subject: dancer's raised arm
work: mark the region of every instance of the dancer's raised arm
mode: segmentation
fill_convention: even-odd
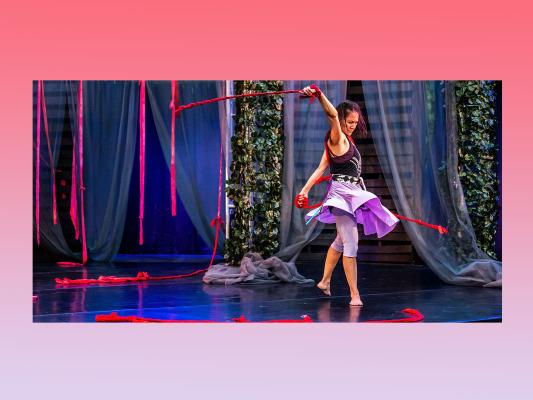
[[[332,146],[337,146],[341,141],[345,140],[344,135],[343,135],[338,117],[338,113],[336,109],[329,101],[325,95],[321,93],[318,99],[323,108],[325,114],[329,121],[331,125],[331,130],[330,141]],[[302,89],[301,93],[310,96],[316,93],[317,91],[309,86]]]

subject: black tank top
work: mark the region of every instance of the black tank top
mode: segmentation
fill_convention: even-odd
[[[357,149],[350,139],[348,139],[349,145],[349,149],[346,153],[341,156],[337,156],[333,154],[327,145],[326,145],[329,155],[331,163],[330,164],[330,170],[331,174],[339,174],[351,176],[359,178],[361,173],[361,156]]]

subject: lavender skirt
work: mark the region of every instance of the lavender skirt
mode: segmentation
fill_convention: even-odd
[[[388,209],[383,206],[377,196],[370,192],[363,190],[361,186],[343,182],[331,181],[324,203],[321,206],[311,210],[305,217],[306,222],[314,218],[325,223],[335,223],[335,218],[328,208],[335,207],[352,214],[358,223],[363,225],[365,235],[369,235],[377,233],[377,237],[381,237],[392,231],[399,221]]]

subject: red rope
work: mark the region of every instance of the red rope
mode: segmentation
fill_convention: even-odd
[[[38,82],[37,109],[37,135],[36,142],[37,140],[36,151],[36,235],[38,246],[40,245],[39,209],[40,208],[39,203],[40,181],[40,131],[41,109],[41,86],[42,82],[40,79]]]
[[[140,103],[139,114],[140,136],[140,151],[139,155],[140,169],[140,199],[139,220],[140,224],[139,239],[139,245],[143,245],[143,230],[144,208],[144,199],[145,177],[145,108],[145,82],[146,81],[142,80],[138,83],[141,85],[140,92]]]
[[[193,103],[175,108],[176,112],[201,105],[229,99],[244,97],[271,95],[283,94],[292,93],[299,93],[301,90],[292,90],[290,91],[279,91],[275,92],[255,93],[244,94],[224,97],[207,100],[201,102]],[[311,97],[310,103],[312,103],[315,98],[319,98],[322,92],[314,85],[309,86],[317,92],[310,96],[298,96],[301,98],[306,98]]]
[[[373,321],[365,321],[362,323],[397,323],[410,322],[414,322],[422,320],[424,318],[422,314],[417,310],[413,309],[404,309],[403,312],[405,313],[414,315],[414,317],[408,318],[391,320]]]
[[[249,321],[245,320],[244,315],[239,318],[234,318],[233,321],[241,323],[313,323],[313,322],[309,316],[305,315],[302,316],[303,320],[280,320],[260,321]]]
[[[57,265],[64,267],[72,267],[83,266],[83,264],[71,262],[57,262]]]
[[[114,312],[108,315],[98,315],[94,318],[96,322],[121,322],[144,323],[230,323],[234,322],[241,323],[312,323],[311,318],[306,315],[302,316],[303,320],[281,320],[259,321],[247,321],[244,316],[237,318],[233,318],[232,321],[212,321],[206,320],[202,321],[194,320],[167,320],[147,318],[132,316],[128,316],[124,317],[118,316],[116,312]]]
[[[172,109],[171,134],[171,165],[170,169],[171,181],[171,215],[174,216],[176,215],[176,192],[175,169],[175,119],[177,111],[175,108],[175,103],[176,93],[178,90],[177,83],[174,79],[171,83],[172,101],[171,99],[170,108]]]
[[[78,115],[79,123],[79,162],[80,186],[81,208],[82,235],[82,242],[83,246],[82,259],[84,265],[87,261],[87,255],[86,238],[84,218],[84,197],[83,193],[85,189],[83,185],[83,82],[84,81],[80,80],[79,89],[79,111]]]
[[[312,319],[307,315],[303,315],[301,320],[294,320],[290,319],[284,320],[254,321],[247,321],[243,315],[239,318],[233,318],[232,321],[214,321],[206,320],[202,321],[194,320],[169,320],[146,318],[134,316],[118,316],[116,311],[108,315],[98,315],[94,318],[96,322],[120,322],[143,323],[229,323],[233,322],[240,323],[313,323]],[[410,309],[404,309],[403,312],[409,314],[414,315],[414,317],[408,318],[390,320],[372,321],[365,321],[360,323],[403,323],[416,322],[424,319],[423,315],[418,310]]]
[[[75,237],[78,241],[79,237],[79,228],[78,213],[77,190],[77,173],[78,169],[77,164],[77,155],[76,157],[77,150],[75,137],[75,133],[73,133],[73,150],[72,159],[71,192],[70,215],[75,231]]]
[[[206,269],[202,269],[189,274],[179,275],[175,276],[161,277],[151,277],[145,272],[139,272],[136,277],[127,277],[105,276],[101,276],[97,279],[73,279],[73,280],[66,278],[61,279],[56,277],[55,282],[58,284],[63,284],[67,285],[74,284],[84,284],[119,283],[126,282],[145,281],[152,280],[175,279],[182,278],[192,276],[208,270]]]
[[[440,234],[447,233],[448,233],[447,229],[439,225],[433,225],[425,223],[420,220],[415,220],[405,217],[399,215],[394,213],[391,213],[394,215],[399,218],[413,222],[415,222],[421,225],[427,226],[432,228],[438,230]]]

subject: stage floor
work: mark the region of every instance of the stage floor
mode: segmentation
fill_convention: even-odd
[[[170,276],[189,273],[207,267],[210,257],[200,256],[181,257],[158,256],[119,256],[113,263],[91,263],[84,267],[63,267],[51,262],[35,262],[33,278],[33,295],[39,298],[33,302],[33,322],[95,322],[95,316],[117,312],[119,316],[133,316],[158,319],[227,321],[244,316],[248,321],[297,320],[306,314],[315,322],[351,323],[409,317],[400,311],[407,308],[416,309],[424,315],[424,320],[416,323],[439,322],[502,322],[502,288],[464,287],[444,284],[425,266],[381,266],[358,264],[358,286],[364,307],[349,307],[349,290],[340,261],[333,274],[331,285],[332,296],[328,297],[315,286],[322,277],[323,262],[296,262],[298,271],[304,276],[315,280],[315,284],[272,283],[260,285],[249,284],[225,286],[203,284],[202,274],[186,278],[157,281],[83,285],[56,285],[55,278],[83,279],[104,276],[134,277],[139,271],[148,272],[149,276]],[[214,263],[224,262],[220,259]]]

